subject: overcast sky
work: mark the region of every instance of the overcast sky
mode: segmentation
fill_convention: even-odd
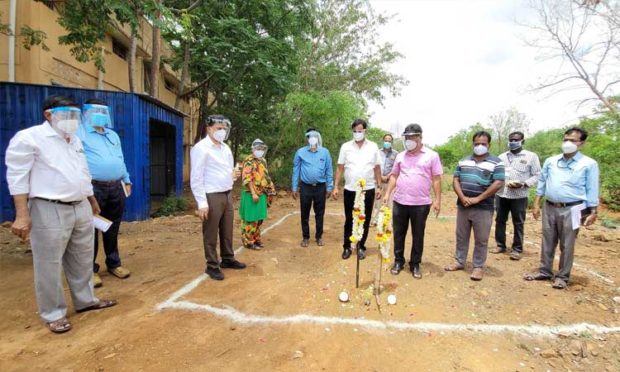
[[[558,70],[558,62],[541,62],[537,56],[540,52],[524,44],[523,37],[527,31],[514,23],[515,17],[520,19],[527,13],[523,0],[377,0],[371,2],[374,9],[382,13],[395,14],[396,18],[381,30],[381,39],[392,43],[405,57],[390,69],[411,81],[399,97],[386,99],[383,107],[376,104],[370,104],[370,121],[373,126],[401,133],[404,125],[415,121],[423,127],[425,143],[433,145],[445,142],[450,135],[477,122],[487,124],[489,116],[512,106],[525,113],[531,120],[530,128],[532,132],[542,129],[576,123],[578,117],[590,113],[593,107],[582,107],[578,113],[575,108],[580,99],[589,97],[587,92],[577,91],[555,95],[549,98],[547,93],[531,94],[529,89],[540,79],[551,75]]]

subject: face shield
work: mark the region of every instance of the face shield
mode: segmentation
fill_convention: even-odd
[[[230,133],[231,128],[231,124],[230,120],[222,116],[217,115],[215,116],[209,116],[207,120],[208,120],[208,125],[211,129],[213,137],[219,142],[223,142],[227,140]]]
[[[321,134],[317,131],[311,131],[307,133],[306,132],[305,136],[309,146],[312,148],[317,148],[322,146],[322,141]]]
[[[104,128],[113,129],[113,125],[112,118],[110,112],[109,107],[105,105],[93,104],[84,104],[83,107],[83,121],[84,125],[88,128],[99,127]]]
[[[47,110],[51,116],[51,126],[58,131],[66,135],[75,133],[79,126],[81,119],[81,112],[79,108],[73,107],[58,107]]]
[[[264,158],[267,152],[268,148],[268,147],[262,140],[258,139],[257,139],[253,141],[252,146],[252,152],[255,157],[260,158]]]

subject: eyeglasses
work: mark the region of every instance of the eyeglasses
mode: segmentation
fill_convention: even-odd
[[[581,140],[577,139],[564,138],[564,141],[569,141],[573,143],[578,143],[582,142]]]
[[[566,169],[571,171],[575,169],[570,165],[575,161],[571,159],[568,163],[564,159],[560,158],[557,162],[557,167],[560,169]]]

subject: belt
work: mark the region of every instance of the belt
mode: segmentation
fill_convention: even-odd
[[[553,207],[560,208],[569,207],[581,204],[583,203],[583,201],[579,201],[563,203],[558,203],[550,201],[547,200],[546,203]]]
[[[82,203],[82,201],[71,201],[67,202],[58,200],[54,200],[40,197],[36,197],[33,199],[37,199],[45,201],[52,203],[64,205],[69,205],[73,206]]]
[[[92,180],[91,183],[96,186],[102,186],[106,187],[117,186],[119,183],[120,185],[120,180],[108,181],[104,181]]]
[[[305,185],[314,187],[321,186],[325,185],[325,182],[315,183],[307,183],[302,181],[303,184]]]
[[[227,194],[231,192],[233,190],[226,190],[228,191],[214,192],[206,193],[207,195],[212,194]]]

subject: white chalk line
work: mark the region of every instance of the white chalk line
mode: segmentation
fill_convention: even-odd
[[[436,332],[471,332],[488,334],[511,333],[533,336],[552,337],[561,334],[568,334],[577,335],[587,332],[591,334],[599,334],[620,333],[620,327],[610,327],[587,323],[581,323],[553,326],[549,326],[533,324],[529,325],[491,324],[457,324],[426,322],[418,322],[414,323],[398,321],[384,321],[355,318],[320,316],[301,314],[286,316],[267,316],[247,314],[239,311],[229,306],[222,308],[215,307],[208,304],[199,304],[188,301],[179,301],[180,298],[188,294],[204,281],[210,278],[206,274],[202,274],[175,292],[165,301],[155,306],[157,311],[168,309],[196,311],[205,312],[228,319],[236,323],[248,325],[286,324],[345,325],[387,330],[392,329],[401,331]],[[296,211],[287,214],[262,231],[265,233],[281,224],[289,217],[300,213]],[[235,250],[236,254],[243,250],[243,245]],[[342,215],[334,213],[329,215]]]
[[[355,318],[350,318],[308,315],[309,314],[300,314],[288,316],[267,316],[247,314],[228,306],[224,308],[215,307],[207,304],[198,304],[186,301],[179,301],[164,307],[172,309],[196,311],[210,313],[219,317],[224,318],[239,324],[248,325],[285,325],[300,324],[357,326],[362,327],[386,330],[391,329],[402,331],[433,332],[471,332],[488,334],[507,333],[514,333],[532,336],[552,337],[560,334],[565,335],[577,335],[587,332],[591,334],[599,334],[620,333],[620,327],[609,327],[586,323],[582,323],[553,326],[536,325],[484,324],[454,324],[430,322],[419,322],[415,323],[396,321],[384,321]]]

